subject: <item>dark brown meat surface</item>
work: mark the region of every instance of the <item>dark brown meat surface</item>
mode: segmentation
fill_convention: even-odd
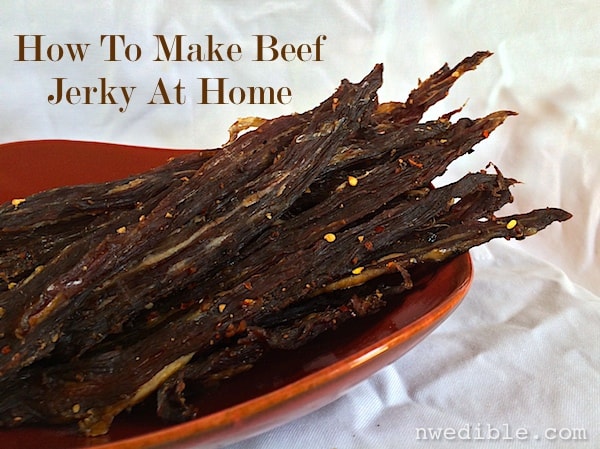
[[[379,64],[358,84],[344,80],[333,94],[309,112],[253,122],[259,127],[233,139],[220,149],[184,156],[155,169],[120,181],[54,189],[0,207],[0,422],[9,427],[28,422],[77,423],[82,433],[92,436],[107,433],[114,417],[156,392],[160,417],[177,422],[197,416],[185,397],[251,368],[269,350],[293,350],[349,321],[380,312],[388,298],[413,287],[413,271],[423,265],[442,263],[494,238],[521,239],[535,234],[554,222],[571,218],[566,211],[548,208],[506,217],[496,215],[501,207],[512,200],[510,188],[515,182],[498,171],[470,173],[453,183],[432,187],[451,162],[469,152],[514,113],[502,110],[480,118],[451,120],[457,109],[433,121],[421,122],[425,110],[446,96],[453,82],[491,55],[480,51],[451,68],[446,64],[412,91],[405,102],[377,103],[383,68]],[[388,283],[391,274],[400,282]]]

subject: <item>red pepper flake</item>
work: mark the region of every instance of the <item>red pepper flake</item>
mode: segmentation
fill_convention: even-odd
[[[415,167],[419,168],[423,168],[423,164],[418,162],[411,158],[408,158],[408,160],[409,164]]]
[[[243,283],[243,286],[248,290],[252,290],[252,285],[250,281],[247,281]]]
[[[373,250],[374,246],[372,242],[371,241],[367,241],[364,243],[364,247],[369,251]]]
[[[156,311],[151,311],[147,316],[146,321],[147,323],[151,323],[157,319],[159,318],[159,313]]]
[[[247,307],[249,307],[255,304],[255,300],[250,298],[247,298],[242,301],[242,306]]]
[[[12,352],[12,351],[9,345],[4,345],[0,351],[3,355],[6,355]]]
[[[482,131],[482,135],[484,138],[488,138],[490,134],[490,131],[488,130],[484,130]]]
[[[186,310],[190,308],[195,302],[195,301],[191,300],[193,301],[183,302],[181,303],[179,308],[181,309],[179,310]]]
[[[378,233],[382,233],[385,229],[383,226],[379,225],[374,228],[375,233],[380,234]]]
[[[339,99],[334,97],[332,100],[332,110],[334,113],[339,104]]]
[[[231,338],[232,337],[236,334],[237,330],[235,325],[232,323],[230,324],[229,324],[225,331],[225,335],[227,338]]]

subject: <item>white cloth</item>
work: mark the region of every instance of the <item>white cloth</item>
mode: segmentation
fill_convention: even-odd
[[[548,206],[563,207],[575,216],[523,242],[496,241],[473,251],[475,282],[463,303],[445,323],[408,354],[352,389],[341,399],[305,417],[232,446],[236,448],[368,448],[429,447],[438,431],[446,432],[435,440],[435,447],[564,447],[576,439],[578,447],[600,447],[600,278],[599,274],[600,174],[600,6],[594,1],[409,1],[400,0],[276,1],[173,2],[18,0],[0,3],[0,142],[39,139],[78,139],[177,148],[211,148],[227,140],[227,127],[242,115],[272,117],[313,107],[330,94],[342,78],[358,80],[380,61],[385,67],[381,101],[404,100],[412,88],[447,61],[451,66],[477,50],[491,50],[495,55],[458,81],[448,97],[426,114],[429,119],[464,105],[461,115],[475,117],[503,108],[518,112],[469,155],[452,164],[440,183],[485,167],[492,160],[507,175],[524,182],[514,187],[515,202],[505,209],[506,213]],[[202,78],[224,78],[227,86],[289,87],[292,97],[288,104],[262,105],[198,105]],[[243,52],[240,61],[202,62],[155,61],[158,50],[155,34],[171,38],[177,34],[186,35],[184,43],[207,45],[207,34],[222,44],[238,44]],[[58,77],[71,86],[100,86],[100,77],[113,86],[135,87],[126,110],[119,113],[121,105],[99,104],[100,96],[91,95],[89,104],[50,104]],[[315,59],[317,37],[324,34],[319,61],[254,61],[257,34],[275,36],[279,43],[309,44]],[[142,52],[138,61],[128,61],[118,46],[117,61],[108,61],[107,37],[101,44],[101,35],[123,35],[133,60],[137,44]],[[181,80],[186,101],[182,104],[148,104],[162,78],[172,102],[176,102],[174,86]],[[41,61],[19,61],[19,34],[30,47],[34,35],[42,35]],[[66,43],[89,43],[83,61],[71,61]],[[35,59],[35,50],[26,49],[23,59]]]

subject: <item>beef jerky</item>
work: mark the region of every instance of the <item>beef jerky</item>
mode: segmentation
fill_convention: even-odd
[[[61,251],[52,255],[51,262],[35,266],[40,268],[33,271],[22,285],[18,284],[12,289],[0,294],[0,303],[8,311],[5,319],[0,320],[0,338],[4,347],[13,347],[23,343],[19,338],[19,319],[27,308],[32,306],[33,301],[49,288],[48,282],[59,277],[59,272],[63,275],[71,270],[81,269],[86,270],[86,265],[81,263],[87,254],[101,245],[104,249],[116,238],[120,237],[119,231],[138,225],[141,218],[150,213],[146,206],[155,207],[165,195],[158,198],[149,199],[144,203],[138,204],[134,209],[116,210],[111,212],[109,219],[103,216],[97,217],[96,222],[105,219],[104,226],[95,226],[92,233],[84,232],[85,238],[80,239],[74,244],[79,248],[86,248],[85,252],[74,252],[71,245],[61,246]],[[273,131],[271,144],[278,145],[282,139],[286,141],[292,138],[293,133],[303,125],[303,120],[298,117],[286,116],[272,122],[265,126],[267,134]],[[37,356],[27,357],[16,351],[11,351],[1,355],[2,363],[6,363],[14,367],[33,361]],[[238,144],[241,148],[250,147],[255,149],[257,143],[263,141],[262,135],[255,135],[253,139],[247,138],[240,138]],[[52,346],[42,344],[39,355],[47,353]],[[183,180],[177,179],[179,184],[188,184],[187,178]],[[49,272],[57,274],[53,277],[47,276]],[[88,231],[85,228],[77,232]],[[7,308],[4,304],[11,304]],[[32,283],[33,278],[36,282]]]
[[[134,185],[135,185],[141,180],[138,178],[136,178],[132,181],[128,181],[127,183],[118,185],[117,188],[110,189],[115,191],[119,191],[121,190],[123,185],[129,186],[133,184]],[[193,159],[194,161],[199,158],[195,155],[195,159],[190,157],[182,158],[183,162],[185,162],[185,164],[181,164],[181,162],[178,163],[178,167],[181,168],[182,165],[185,165],[185,167],[188,167],[187,162],[188,164],[188,159]],[[424,126],[423,129],[421,129],[415,128],[415,131],[421,131],[421,132],[425,130]],[[455,76],[448,78],[453,82],[456,78]],[[427,125],[426,127],[427,129],[431,129],[431,125]],[[426,110],[426,107],[422,108]],[[422,90],[422,88],[418,89]],[[106,201],[106,199],[103,200]],[[170,164],[173,165],[175,164]],[[33,203],[28,203],[31,204]]]
[[[169,163],[145,173],[114,182],[57,188],[34,195],[16,205],[7,203],[0,206],[0,214],[3,218],[3,226],[0,230],[0,291],[5,290],[16,283],[55,256],[57,251],[70,242],[63,239],[59,229],[68,225],[68,234],[74,239],[81,235],[73,229],[84,231],[90,216],[107,215],[117,209],[136,207],[141,199],[154,198],[152,191],[147,189],[154,189],[158,192],[170,189],[167,184],[179,179],[186,179],[219,150],[205,150],[177,158]],[[413,91],[406,103],[411,106],[407,109],[403,103],[381,105],[375,115],[380,122],[376,132],[370,132],[369,139],[373,138],[397,127],[391,116],[392,112],[395,120],[404,124],[416,123],[420,116],[413,111],[418,110],[422,113],[437,101],[446,95],[451,85],[465,72],[472,69],[490,54],[480,52],[462,60],[452,71],[445,65]],[[351,144],[341,149],[330,165],[336,167],[377,156],[373,151],[369,153]],[[230,143],[237,139],[238,133],[249,126],[260,126],[266,120],[254,118],[240,125],[236,124],[230,128]],[[443,122],[436,122],[413,129],[425,135]],[[25,239],[19,239],[19,235],[24,235]]]
[[[174,180],[187,178],[207,160],[220,150],[202,150],[202,151],[179,157],[162,166],[148,172],[112,182],[55,188],[32,195],[25,200],[0,205],[0,215],[4,219],[0,230],[0,254],[4,251],[3,258],[14,252],[14,243],[22,233],[26,235],[26,242],[33,242],[32,232],[42,240],[54,235],[53,229],[59,224],[68,224],[77,228],[85,226],[85,222],[79,226],[76,222],[83,217],[96,216],[109,213],[116,209],[136,207],[141,198],[153,198],[153,188],[157,191],[165,190]],[[398,123],[407,124],[416,123],[424,111],[437,101],[445,96],[453,83],[465,72],[473,69],[490,54],[486,52],[479,52],[470,57],[466,58],[451,70],[445,65],[413,91],[406,103],[411,106],[406,108],[405,103],[388,103],[381,105],[374,116],[380,123],[376,131],[370,133],[370,139],[397,127]],[[350,143],[340,149],[339,154],[332,162],[331,166],[339,166],[357,159],[365,159],[376,154],[363,152],[361,148]],[[242,126],[232,126],[230,143],[237,140],[238,132],[249,126],[259,126],[267,121],[253,118],[249,123]],[[30,243],[30,253],[19,257],[31,261],[34,267],[45,262],[35,257],[34,243]],[[431,130],[432,126],[438,126],[441,122],[435,122],[414,129],[423,133]],[[421,114],[415,114],[414,110],[420,110]],[[248,145],[246,141],[237,144]],[[11,281],[17,281],[13,275]],[[9,274],[0,277],[8,278]],[[15,258],[11,262],[20,261]]]
[[[187,394],[199,395],[252,368],[267,353],[274,349],[287,351],[297,349],[326,333],[334,330],[348,321],[376,313],[385,306],[387,295],[398,295],[404,286],[383,285],[379,288],[357,289],[318,297],[299,307],[287,310],[271,323],[265,322],[247,329],[241,337],[208,355],[191,361],[181,370],[165,382],[157,391],[157,415],[168,421],[181,422],[198,416],[197,408],[186,399]]]
[[[433,191],[424,198],[415,201],[418,205],[411,214],[406,212],[407,204],[396,206],[395,210],[391,210],[382,215],[382,219],[371,223],[368,227],[388,226],[392,229],[412,229],[411,226],[428,223],[432,217],[436,216],[435,210],[442,211],[448,207],[449,200],[477,189],[481,190],[485,189],[494,193],[490,196],[498,197],[498,191],[509,186],[513,182],[502,179],[499,186],[497,176],[481,174],[474,174],[466,177],[462,180],[452,185]],[[313,266],[300,267],[300,271],[292,273],[288,272],[290,277],[306,280],[311,278],[306,272],[313,272],[317,267],[326,261],[317,257]],[[278,308],[284,308],[285,298],[272,298],[270,302],[276,304],[277,309],[273,309],[270,305],[263,302],[260,309],[269,311],[258,315],[262,318],[278,313]],[[244,320],[250,320],[249,315],[244,315],[244,319],[235,325],[230,324],[224,329],[224,333],[220,338],[230,338],[230,334],[245,330]],[[351,268],[349,257],[346,253],[347,249],[340,248],[329,257],[335,260],[348,260],[342,271],[349,272]],[[293,284],[287,283],[285,296],[299,292],[293,288]],[[405,223],[391,223],[387,214],[396,217],[402,217]],[[217,339],[219,335],[204,335],[205,343],[208,338]],[[335,275],[335,271],[330,271],[333,264],[329,263],[329,271],[326,276]],[[211,329],[212,326],[205,321],[202,329]],[[248,301],[238,297],[239,301],[243,304],[249,305]],[[266,285],[261,291],[268,292],[272,287]],[[354,241],[358,231],[356,230],[349,240]],[[220,305],[231,304],[223,298],[219,298],[224,301]],[[297,265],[294,259],[290,259],[290,265]],[[381,246],[381,242],[375,240],[377,248]],[[213,325],[219,327],[219,321],[214,321]],[[258,293],[254,292],[245,292],[246,295]],[[365,253],[370,253],[371,249],[367,249]],[[353,279],[361,279],[361,276],[357,276]],[[350,248],[358,245],[349,244]],[[276,276],[276,279],[281,279],[281,276]],[[384,271],[389,272],[387,266]],[[157,340],[164,340],[165,336]],[[177,333],[183,332],[180,328]],[[375,270],[369,270],[370,274]],[[130,338],[131,341],[138,338]],[[395,234],[396,240],[399,235]]]
[[[56,257],[48,266],[46,281],[39,273],[19,283],[19,288],[35,285],[43,292],[56,285],[63,297],[50,295],[26,306],[24,314],[2,311],[5,316],[18,316],[15,345],[1,352],[7,362],[0,389],[8,393],[0,399],[1,423],[9,426],[30,420],[79,423],[81,431],[92,436],[106,432],[114,416],[160,388],[159,397],[165,415],[188,418],[194,414],[185,408],[184,384],[195,377],[201,384],[230,376],[252,365],[269,347],[291,348],[335,327],[339,321],[380,309],[380,296],[369,287],[388,274],[400,273],[404,282],[395,288],[411,287],[410,269],[423,263],[440,262],[492,238],[525,238],[553,222],[568,219],[571,215],[558,209],[545,209],[517,216],[497,218],[494,211],[512,199],[508,189],[514,181],[500,175],[472,174],[447,187],[431,190],[429,184],[436,163],[415,152],[427,146],[431,154],[444,153],[443,144],[460,147],[459,155],[490,133],[488,127],[477,128],[486,120],[447,122],[453,111],[431,126],[414,124],[413,132],[430,131],[428,137],[407,145],[399,162],[395,149],[378,152],[361,142],[375,141],[377,135],[410,136],[408,125],[422,115],[422,109],[410,103],[379,106],[373,115],[375,86],[361,101],[360,87],[343,84],[338,92],[304,117],[308,121],[289,133],[289,144],[267,147],[254,132],[249,134],[259,148],[236,147],[236,139],[185,182],[159,200],[143,221],[120,235],[104,237],[100,243],[77,241],[90,262],[106,256],[114,265],[96,267],[75,279],[77,264],[60,271]],[[79,318],[88,299],[118,308],[132,300],[131,316],[115,328],[115,335],[70,358],[51,350],[74,336],[72,323]],[[354,177],[361,189],[368,185],[376,191],[375,177],[360,177],[362,172],[385,174],[393,162],[396,175],[413,172],[396,191],[362,212],[347,208],[349,216],[337,215],[336,201],[358,199],[348,176]],[[134,294],[140,274],[160,293],[151,297],[168,312],[144,326],[145,309],[155,304],[141,301]],[[468,65],[453,71],[446,67],[432,77],[431,86],[443,93]],[[420,88],[409,97],[424,105],[436,98]],[[325,211],[310,221],[308,211],[315,212],[335,196],[330,218]],[[219,187],[214,179],[221,172],[242,177]],[[229,282],[220,276],[230,265],[243,269]],[[232,218],[238,215],[260,224],[259,229],[241,226]],[[467,130],[456,139],[445,139],[444,132],[462,127]],[[286,167],[302,179],[291,184],[277,182],[287,177]],[[320,237],[315,229],[325,223],[334,231]],[[297,161],[309,161],[308,171],[297,171]],[[186,243],[218,242],[206,249]],[[300,250],[285,253],[280,241]],[[56,324],[57,335],[47,336],[51,324]],[[209,263],[198,271],[198,264],[206,255]],[[348,114],[360,110],[346,128]],[[243,236],[228,243],[230,232]],[[350,294],[353,302],[337,302]],[[305,221],[308,230],[293,227]],[[245,168],[236,172],[234,159]],[[499,113],[495,118],[503,120],[508,113]],[[388,121],[380,113],[396,116]],[[65,261],[76,259],[64,252]],[[280,251],[280,259],[268,259]]]
[[[266,214],[271,213],[276,216],[308,186],[323,166],[327,164],[339,144],[345,137],[358,129],[362,121],[368,119],[374,106],[375,94],[381,82],[381,67],[377,68],[356,86],[344,81],[334,96],[338,99],[338,107],[333,110],[331,103],[325,102],[313,115],[306,133],[297,137],[285,153],[275,160],[272,167],[248,185],[244,199],[232,203],[233,208],[223,214],[223,220],[211,215],[207,224],[197,223],[197,214],[214,201],[216,195],[205,195],[207,190],[214,190],[218,199],[223,197],[223,186],[218,182],[206,183],[203,178],[210,175],[212,167],[223,175],[222,164],[234,166],[228,170],[237,176],[228,186],[231,190],[239,181],[240,155],[234,155],[226,148],[208,162],[181,191],[177,189],[165,197],[136,228],[122,236],[106,240],[64,275],[44,289],[39,300],[26,310],[17,329],[19,340],[13,341],[12,356],[6,363],[5,373],[20,367],[22,361],[30,362],[41,354],[46,353],[56,343],[62,323],[47,318],[69,306],[76,308],[77,294],[94,286],[94,279],[100,278],[101,283],[111,283],[109,273],[114,273],[118,283],[123,276],[137,276],[140,270],[146,269],[199,241],[205,244],[193,246],[201,254],[193,254],[207,262],[203,269],[211,268],[222,258],[224,253],[236,250],[247,239],[267,224]],[[177,279],[184,280],[190,273],[185,267],[168,278],[160,280],[166,290],[174,287]],[[272,154],[271,148],[265,143],[263,153]],[[147,254],[149,245],[153,245],[151,254]],[[292,171],[299,174],[291,178]],[[218,206],[216,213],[222,213]]]
[[[82,430],[93,433],[105,431],[107,425],[115,414],[155,389],[187,364],[195,353],[189,351],[193,346],[198,335],[191,332],[195,329],[201,333],[207,328],[190,317],[188,319],[170,323],[147,340],[137,342],[121,351],[109,351],[99,354],[93,359],[82,359],[66,365],[51,366],[43,371],[43,379],[32,376],[26,384],[19,387],[20,394],[26,394],[27,400],[21,398],[12,402],[10,397],[4,400],[1,407],[7,417],[21,415],[29,408],[29,417],[42,416],[48,421],[61,422],[79,419]],[[544,209],[477,224],[458,231],[451,227],[441,231],[435,244],[425,238],[414,241],[406,252],[396,254],[378,264],[388,273],[398,270],[400,266],[408,266],[425,261],[439,261],[493,238],[521,238],[532,235],[554,221],[568,219],[569,215],[562,210]],[[139,378],[141,368],[147,369],[153,364],[159,364],[160,370],[153,369],[155,376],[140,385]],[[139,388],[125,397],[122,393],[123,383],[128,384],[133,381]],[[108,393],[114,394],[114,390],[121,390],[121,394],[113,396],[112,403],[102,406],[97,405],[105,402]],[[108,379],[119,376],[119,386]],[[507,225],[514,220],[520,224],[514,227]],[[174,351],[178,356],[173,359],[171,354],[165,355]],[[112,385],[109,393],[103,385]],[[44,409],[52,406],[52,410]],[[227,330],[223,329],[224,337]]]
[[[213,301],[219,303],[207,311],[201,310],[207,307],[203,304],[199,311],[194,313],[196,319],[204,321],[204,344],[222,337],[232,331],[226,331],[220,335],[212,332],[213,327],[218,328],[222,322],[221,305],[236,307],[235,313],[239,313],[239,321],[233,328],[238,329],[243,327],[241,320],[248,321],[251,317],[250,310],[244,310],[247,306],[260,316],[269,315],[265,312],[285,308],[286,296],[302,297],[305,286],[297,283],[296,278],[317,285],[323,281],[316,278],[313,272],[319,272],[318,267],[328,261],[329,270],[326,274],[327,278],[336,275],[330,260],[345,261],[342,267],[336,267],[342,275],[352,270],[351,260],[358,256],[356,252],[349,256],[347,255],[353,247],[364,248],[363,252],[368,255],[372,250],[368,246],[355,244],[357,236],[361,234],[368,235],[364,229],[353,229],[342,236],[336,246],[324,246],[319,242],[306,251],[319,252],[309,264],[299,267],[294,256],[280,262],[275,269],[287,274],[287,278],[277,275],[272,278],[266,275],[267,270],[272,275],[273,268],[265,264],[265,274],[251,276],[248,280],[253,282],[252,291],[248,291],[245,284],[232,292],[225,292]],[[363,227],[369,229],[384,225],[397,230],[395,235],[397,239],[399,230],[412,229],[406,225],[416,225],[429,222],[431,216],[436,216],[435,210],[442,211],[446,209],[449,200],[471,190],[475,186],[482,188],[486,183],[491,186],[487,189],[495,192],[496,177],[490,175],[477,174],[467,176],[462,181],[447,187],[431,192],[426,199],[417,201],[419,207],[414,207],[412,213],[407,213],[407,205],[397,206],[394,211],[389,211]],[[264,299],[258,307],[258,299],[251,302],[245,301],[249,295],[271,295],[269,305]],[[397,219],[404,220],[404,224],[393,227],[387,215],[395,212]],[[285,293],[278,292],[276,286],[272,285],[273,279],[277,282],[283,282],[286,287]],[[238,302],[227,299],[238,291]],[[384,244],[372,238],[376,243],[376,249]],[[375,231],[376,236],[389,234]],[[344,239],[353,242],[343,246]],[[212,325],[208,320],[213,317]],[[255,281],[258,280],[262,281],[262,285]]]
[[[213,291],[220,291],[248,276],[250,272],[263,269],[274,264],[285,254],[292,254],[321,238],[326,232],[336,232],[341,226],[348,226],[353,222],[372,213],[406,190],[410,190],[417,186],[426,185],[435,177],[442,173],[451,161],[470,150],[482,138],[482,129],[491,132],[511,113],[500,112],[476,121],[462,120],[447,130],[440,145],[438,136],[434,139],[427,140],[422,147],[415,147],[412,138],[406,148],[398,147],[392,138],[380,151],[393,151],[393,156],[379,166],[373,168],[361,177],[361,189],[336,188],[319,204],[306,210],[300,215],[285,221],[282,225],[274,227],[242,251],[242,261],[230,265],[216,274],[213,281],[203,279],[202,284],[192,290],[190,294],[199,297]],[[154,287],[138,276],[139,284],[127,284],[130,292],[126,295],[128,302],[119,307],[109,306],[104,295],[100,301],[96,296],[90,296],[80,308],[78,319],[73,321],[65,332],[75,340],[79,351],[84,350],[111,333],[119,332],[132,313],[132,306],[137,296],[144,302]],[[153,275],[159,278],[167,277],[172,267],[168,265],[153,268]],[[399,156],[412,160],[413,164],[399,160]],[[121,292],[113,289],[113,297],[118,298]],[[177,305],[185,299],[177,298]],[[416,165],[415,160],[420,160],[421,164]],[[65,349],[67,353],[74,350]]]
[[[451,68],[446,64],[424,81],[419,83],[419,86],[410,93],[406,101],[402,103],[396,102],[391,102],[383,104],[377,111],[381,113],[380,117],[376,117],[375,120],[382,123],[392,123],[396,126],[406,123],[418,121],[429,107],[446,97],[450,88],[458,78],[467,72],[473,70],[483,61],[493,54],[487,51],[480,51],[464,59],[455,66]],[[449,117],[459,111],[453,111],[445,115],[445,119]]]

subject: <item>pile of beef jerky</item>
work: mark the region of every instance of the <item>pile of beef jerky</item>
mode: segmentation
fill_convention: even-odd
[[[453,83],[464,73],[473,69],[491,53],[480,51],[451,68],[446,64],[411,92],[406,101],[378,104],[376,93],[382,82],[382,66],[378,65],[357,85],[344,80],[334,94],[311,111],[271,119],[237,123],[230,141],[221,148],[183,156],[151,171],[114,182],[58,188],[0,205],[0,424],[7,427],[29,422],[76,423],[85,435],[106,434],[115,415],[156,393],[158,415],[170,420],[192,419],[197,411],[185,399],[185,385],[204,385],[250,368],[265,352],[273,348],[294,349],[346,321],[378,312],[391,294],[412,287],[411,269],[422,264],[443,262],[493,238],[527,238],[553,222],[571,218],[565,210],[546,208],[504,218],[494,214],[512,198],[509,188],[517,181],[504,177],[497,168],[470,173],[454,183],[432,189],[432,182],[456,158],[470,152],[513,112],[500,111],[478,119],[461,118],[452,122],[455,110],[433,121],[422,122],[423,112],[446,96]],[[394,272],[401,281],[391,285],[377,281]],[[238,136],[247,124],[259,125]]]

